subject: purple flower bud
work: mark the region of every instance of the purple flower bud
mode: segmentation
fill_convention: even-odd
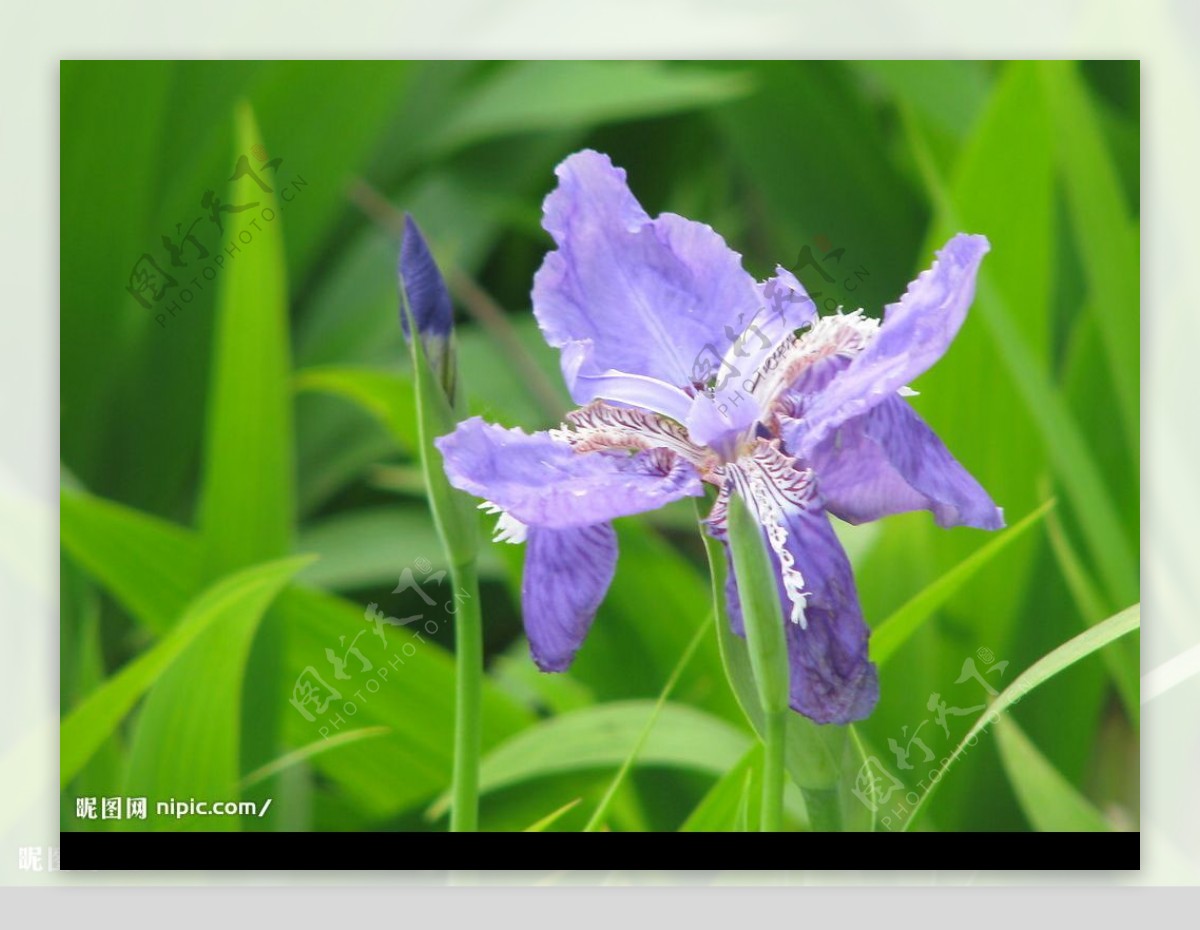
[[[398,280],[429,362],[439,380],[446,388],[448,396],[453,397],[453,365],[451,341],[453,326],[453,307],[445,281],[419,228],[411,216],[406,214],[398,266]],[[400,323],[406,340],[411,340],[408,319],[401,306]]]

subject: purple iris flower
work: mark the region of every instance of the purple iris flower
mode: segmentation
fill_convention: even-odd
[[[907,403],[908,384],[943,355],[964,320],[987,241],[981,236],[957,234],[880,322],[857,312],[819,316],[799,281],[781,266],[770,280],[757,283],[742,267],[741,259],[711,227],[673,214],[648,217],[607,155],[583,150],[557,167],[558,187],[545,200],[543,224],[559,247],[547,256],[533,283],[533,309],[546,340],[561,351],[561,368],[573,399],[582,406],[558,429],[530,434],[471,418],[437,441],[451,484],[484,499],[482,507],[499,514],[496,539],[527,544],[522,591],[524,622],[534,661],[546,672],[569,666],[614,575],[618,549],[611,521],[715,488],[718,496],[705,525],[725,546],[729,495],[740,494],[760,522],[778,578],[790,661],[790,706],[818,723],[845,723],[868,716],[878,699],[878,680],[850,565],[826,515],[857,523],[904,511],[928,508],[941,526],[1003,527],[1002,512]],[[730,570],[726,597],[734,630],[744,636],[736,582]]]

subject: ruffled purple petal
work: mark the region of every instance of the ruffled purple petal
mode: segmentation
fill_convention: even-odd
[[[617,536],[609,523],[565,529],[531,528],[528,534],[522,588],[523,618],[532,656],[539,669],[548,672],[563,671],[569,666],[588,631],[598,608],[614,576],[617,557]]]
[[[547,433],[526,434],[519,429],[506,429],[474,417],[460,423],[453,434],[434,440],[444,459],[446,473],[452,485],[486,500],[526,525],[559,529],[586,526],[657,508],[682,497],[702,495],[704,489],[694,466],[663,448],[629,454],[622,452],[575,452],[568,443],[551,438]]]
[[[786,635],[790,666],[790,703],[792,708],[819,723],[845,724],[868,717],[878,701],[879,687],[876,667],[868,659],[868,629],[863,619],[850,563],[823,510],[797,510],[788,513],[789,549],[806,584],[805,626],[786,621]]]
[[[614,167],[609,158],[592,150],[573,154],[557,167],[558,186],[545,200],[543,224],[559,247],[547,255],[534,280],[533,309],[548,343],[560,349],[578,345],[563,371],[573,398],[582,405],[598,396],[588,378],[622,373],[647,377],[679,389],[692,385],[694,369],[709,352],[721,358],[728,343],[724,328],[752,318],[759,308],[759,290],[739,258],[711,227],[668,213],[651,220],[629,190],[624,170]]]
[[[883,323],[873,341],[818,393],[808,398],[803,410],[803,431],[808,434],[808,444],[815,443],[840,424],[863,413],[892,396],[935,363],[942,356],[958,332],[974,295],[977,270],[989,246],[984,236],[958,234],[947,243],[930,269],[920,274],[898,303],[887,306]]]
[[[950,453],[940,439],[901,396],[893,396],[869,411],[841,425],[810,450],[798,450],[819,475],[819,488],[829,512],[850,523],[862,523],[897,513],[921,509],[930,510],[941,527],[965,525],[994,531],[1004,526],[1003,514],[983,488]]]

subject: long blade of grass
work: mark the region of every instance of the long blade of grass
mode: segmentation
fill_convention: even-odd
[[[486,755],[481,765],[480,788],[482,794],[543,776],[619,766],[628,758],[628,747],[638,740],[657,702],[647,700],[629,700],[594,706],[548,719],[519,732]],[[711,715],[687,706],[668,702],[660,709],[658,722],[645,741],[639,754],[643,765],[682,768],[719,775],[735,764],[752,742],[748,734]],[[449,807],[449,795],[443,795],[428,809],[429,818],[440,817]]]
[[[60,782],[65,786],[112,733],[144,693],[156,684],[202,635],[221,624],[256,622],[285,583],[309,560],[305,557],[297,557],[251,568],[219,581],[200,595],[176,625],[156,645],[133,660],[82,701],[62,722],[60,730]],[[210,687],[202,682],[199,692]]]
[[[983,712],[960,743],[938,768],[936,777],[931,777],[929,786],[914,805],[901,830],[907,831],[914,825],[937,786],[941,783],[950,767],[964,754],[968,745],[1006,710],[1025,697],[1029,692],[1103,647],[1140,627],[1140,604],[1135,604],[1073,638],[1041,658],[1015,679]]]
[[[1047,532],[1052,552],[1081,617],[1090,625],[1104,618],[1105,614],[1103,600],[1064,528],[1058,514],[1052,513],[1047,516]],[[1136,727],[1140,722],[1139,681],[1140,671],[1140,659],[1137,644],[1129,641],[1123,641],[1103,654],[1103,658],[1130,720]]]
[[[1069,214],[1091,296],[1114,389],[1127,446],[1136,453],[1139,446],[1138,379],[1139,367],[1139,239],[1136,225],[1126,206],[1115,165],[1104,139],[1096,107],[1074,62],[1040,62],[1040,73],[1054,122],[1059,164]]]
[[[637,757],[658,720],[664,705],[707,632],[711,629],[711,622],[706,618],[701,624],[663,687],[645,724],[636,741],[603,795],[584,828],[584,832],[594,832],[600,827],[617,792],[623,784]]]
[[[178,619],[200,585],[202,549],[200,541],[185,528],[104,499],[75,491],[64,490],[60,497],[60,531],[63,548],[124,607],[133,618],[154,634],[164,634]]]
[[[1002,763],[1023,811],[1035,829],[1044,832],[1106,832],[1114,829],[1089,800],[1079,793],[1038,749],[1011,717],[999,717],[995,723],[995,733]]]
[[[751,84],[741,75],[657,62],[609,61],[532,61],[514,63],[485,83],[422,141],[422,145],[442,152],[493,136],[576,125],[585,126],[606,121],[684,110],[724,101],[747,93]]]
[[[213,617],[154,683],[139,714],[132,741],[125,791],[148,798],[189,797],[229,800],[240,798],[243,691],[251,644],[268,605],[310,557],[299,556],[251,568],[235,575],[259,594],[240,610],[208,611]],[[177,821],[177,829],[238,830],[242,825],[236,816]],[[140,825],[127,819],[127,828]]]
[[[383,424],[401,449],[415,451],[418,441],[415,393],[411,378],[396,372],[364,368],[328,366],[302,370],[295,375],[294,384],[297,391],[317,391],[342,397],[359,405]]]
[[[953,568],[915,595],[884,620],[871,634],[870,653],[872,660],[881,666],[897,652],[912,635],[976,573],[1042,519],[1055,505],[1055,500],[1049,500],[1009,529],[996,536]]]
[[[754,800],[756,794],[754,780],[755,774],[761,772],[763,761],[763,747],[761,743],[755,743],[737,764],[718,779],[681,826],[679,832],[737,832],[743,799]]]
[[[543,832],[580,804],[582,800],[581,798],[576,798],[564,805],[527,827],[523,832]]]
[[[243,790],[270,778],[302,762],[346,745],[389,734],[392,730],[385,726],[367,726],[322,738],[296,750],[291,751],[245,775],[238,785]]]
[[[1099,469],[1060,391],[1024,343],[997,288],[991,282],[985,267],[979,277],[976,301],[1027,408],[1039,430],[1053,468],[1079,520],[1113,603],[1127,603],[1138,596],[1137,564],[1122,534],[1120,520]],[[956,210],[914,119],[905,119],[913,151],[943,226],[956,229],[960,226]]]
[[[224,214],[226,255],[218,281],[218,291],[198,523],[204,537],[206,574],[210,578],[287,553],[291,546],[295,506],[286,270],[281,217],[277,198],[244,178],[231,182],[230,203],[242,205],[251,200],[258,205],[252,210]],[[242,103],[235,112],[235,157],[247,155],[261,140],[250,105]]]

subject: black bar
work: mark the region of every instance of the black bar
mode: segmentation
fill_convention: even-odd
[[[65,870],[372,870],[495,867],[540,867],[551,862],[570,869],[573,855],[594,863],[596,853],[618,855],[623,868],[709,870],[719,864],[739,869],[884,870],[1136,870],[1140,868],[1140,833],[1009,833],[857,833],[797,835],[785,862],[780,860],[780,844],[755,834],[718,833],[486,833],[466,835],[444,833],[120,832],[62,832],[61,867]]]

